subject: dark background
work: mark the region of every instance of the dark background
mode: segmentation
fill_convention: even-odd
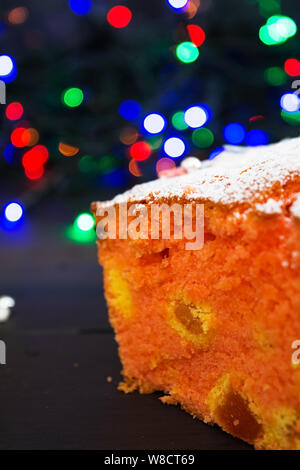
[[[94,236],[75,233],[73,223],[78,214],[88,211],[91,200],[107,199],[133,185],[155,177],[157,160],[166,156],[163,149],[164,140],[175,134],[185,141],[186,153],[205,160],[226,143],[223,127],[232,122],[239,122],[245,130],[244,144],[257,144],[247,137],[252,130],[262,130],[267,143],[298,134],[298,114],[285,118],[279,104],[281,95],[291,90],[291,83],[295,78],[284,71],[285,60],[299,57],[299,33],[282,44],[268,46],[259,39],[259,28],[274,14],[287,15],[299,25],[300,15],[298,2],[273,0],[194,0],[194,14],[176,11],[164,0],[118,2],[94,0],[90,11],[83,15],[76,14],[65,0],[2,0],[0,8],[0,53],[12,56],[18,73],[7,85],[7,103],[20,102],[25,110],[23,116],[15,121],[7,119],[5,105],[0,105],[0,295],[11,295],[17,303],[8,321],[0,325],[0,336],[7,344],[7,365],[0,365],[0,449],[98,448],[102,449],[247,449],[247,445],[227,435],[217,428],[211,428],[193,419],[178,408],[161,405],[156,396],[125,395],[117,391],[120,367],[112,332],[108,324],[102,288],[101,271],[97,264]],[[199,102],[210,106],[212,117],[207,126],[214,135],[214,142],[206,148],[198,148],[193,142],[191,129],[179,131],[172,126],[172,114]],[[31,147],[15,147],[11,142],[11,134],[17,127],[34,128],[39,132],[39,145],[44,145],[50,153],[41,178],[29,179],[25,173],[21,158]],[[175,49],[178,44],[189,39],[187,28],[189,24],[201,25],[206,35],[205,41],[199,48],[199,58],[187,65],[176,58]],[[130,172],[130,146],[119,140],[124,131],[151,145],[151,155]],[[143,117],[150,112],[160,112],[165,118],[168,126],[156,141],[143,131]],[[133,18],[127,27],[118,30],[108,23],[106,16],[111,7],[121,4],[129,6]],[[74,108],[67,107],[61,99],[63,91],[71,87],[79,87],[85,95],[82,104]],[[141,113],[135,120],[126,120],[118,112],[120,104],[130,98],[141,104]],[[12,200],[23,205],[24,216],[18,223],[8,224],[4,216],[5,207]],[[11,11],[17,7],[25,8],[26,19],[18,24],[11,22]],[[59,150],[59,142],[78,148],[76,156],[67,156]],[[276,66],[280,83],[274,83],[265,70]]]

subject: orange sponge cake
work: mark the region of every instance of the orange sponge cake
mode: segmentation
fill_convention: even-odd
[[[297,349],[300,343],[300,139],[295,138],[265,147],[227,150],[215,159],[204,163],[200,169],[185,168],[182,175],[162,178],[136,187],[111,201],[92,205],[97,223],[99,260],[104,269],[105,291],[111,323],[115,331],[123,368],[124,382],[119,386],[125,393],[136,389],[145,394],[156,390],[164,392],[163,403],[178,403],[188,412],[207,423],[216,423],[229,433],[252,444],[259,449],[300,449],[300,369]],[[163,210],[152,217],[151,207],[176,204],[180,222],[189,220],[193,227],[200,226],[203,234],[194,247],[186,231],[181,236],[174,210],[169,218],[170,236],[163,236]],[[152,229],[155,222],[160,222],[158,231]],[[184,208],[192,208],[186,218]],[[107,226],[116,223],[116,229]]]

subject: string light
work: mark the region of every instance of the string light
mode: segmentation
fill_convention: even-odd
[[[152,134],[157,134],[161,132],[162,132],[166,125],[166,122],[163,116],[159,114],[155,113],[151,113],[145,117],[143,124],[146,131]]]
[[[257,129],[253,129],[247,133],[246,140],[246,144],[249,146],[254,146],[265,145],[268,143],[268,139],[267,135],[264,131]]]
[[[132,14],[130,9],[124,6],[120,5],[121,6],[116,6],[110,9],[107,15],[107,20],[111,26],[112,26],[119,29],[122,28],[126,27],[130,22],[132,18]]]
[[[245,128],[241,124],[233,122],[225,126],[224,131],[224,137],[227,142],[234,145],[238,145],[242,143],[244,140],[246,136],[246,132]]]
[[[187,30],[191,41],[194,45],[198,47],[202,45],[204,43],[206,36],[204,31],[200,26],[192,24],[191,24],[187,26]]]
[[[14,223],[20,220],[23,216],[24,211],[20,203],[16,202],[10,202],[5,206],[4,211],[4,215],[7,221]]]
[[[187,41],[179,44],[176,48],[176,55],[179,60],[184,63],[191,63],[197,60],[199,53],[198,48],[191,42]]]
[[[280,101],[280,105],[282,109],[288,112],[294,112],[299,110],[300,106],[300,101],[298,97],[295,93],[286,93],[281,97]]]
[[[137,118],[140,115],[141,111],[141,107],[139,103],[137,101],[133,100],[125,100],[120,104],[119,109],[119,114],[124,118],[128,120],[132,120]]]
[[[292,77],[300,75],[300,61],[296,59],[292,58],[285,60],[284,68],[285,72]]]
[[[129,154],[134,160],[141,161],[146,160],[151,154],[151,148],[149,144],[143,141],[142,141],[134,143],[130,148],[129,153]]]
[[[69,5],[71,10],[75,13],[79,15],[83,15],[88,13],[91,10],[92,6],[92,1],[90,0],[69,0]]]
[[[198,128],[202,126],[207,122],[208,118],[206,111],[203,107],[199,106],[192,106],[186,110],[184,115],[184,119],[187,125],[192,128]]]
[[[196,129],[193,131],[192,136],[192,141],[195,146],[199,148],[206,148],[212,145],[214,141],[214,135],[212,131],[206,128],[201,127],[203,128]]]
[[[21,118],[23,114],[23,107],[21,103],[17,102],[13,102],[8,105],[5,112],[6,113],[6,117],[10,120],[17,120]]]
[[[69,107],[78,107],[82,102],[84,98],[84,96],[83,91],[79,88],[74,87],[68,89],[63,92],[62,96],[62,100],[65,105]]]
[[[171,137],[166,140],[164,144],[164,152],[169,156],[173,158],[177,158],[183,155],[185,151],[185,144],[183,140],[177,137]]]

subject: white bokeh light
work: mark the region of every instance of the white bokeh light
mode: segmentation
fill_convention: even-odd
[[[183,141],[179,138],[175,137],[170,137],[172,138],[167,139],[164,144],[164,150],[167,155],[171,157],[176,158],[180,157],[184,153],[185,149],[185,145]]]
[[[85,214],[81,214],[77,219],[77,225],[80,230],[84,231],[88,231],[92,229],[94,225],[94,220],[92,216],[90,214],[84,213]]]
[[[5,216],[7,220],[11,222],[15,222],[22,218],[23,212],[23,210],[20,204],[16,203],[11,203],[7,205],[5,209]]]
[[[146,131],[152,134],[156,134],[161,132],[164,129],[165,125],[165,119],[161,115],[156,113],[152,113],[145,117],[144,122],[144,127]]]
[[[192,128],[198,128],[204,125],[208,119],[206,111],[201,107],[199,106],[194,106],[189,108],[185,111],[184,118],[184,119],[187,125]]]
[[[184,7],[188,4],[189,0],[168,0],[168,2],[172,7],[176,9],[180,9]]]
[[[300,101],[298,97],[295,93],[286,93],[281,97],[280,104],[281,108],[286,111],[289,112],[295,112],[299,110],[300,106]]]
[[[5,55],[1,55],[0,58],[0,76],[4,76],[3,77],[8,75],[12,72],[14,65],[12,60],[9,56]]]

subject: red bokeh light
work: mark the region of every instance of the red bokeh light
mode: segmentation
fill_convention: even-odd
[[[30,135],[26,129],[22,127],[17,127],[11,134],[11,140],[12,144],[16,147],[23,147],[27,146],[30,140]]]
[[[151,149],[150,145],[145,142],[141,141],[134,144],[130,147],[129,153],[131,157],[135,160],[139,161],[146,160],[151,154]]]
[[[25,174],[27,178],[31,180],[35,180],[39,179],[43,176],[44,172],[44,167],[42,166],[37,168],[32,170],[32,169],[25,168]]]
[[[23,107],[21,103],[17,102],[12,102],[14,103],[10,103],[6,108],[6,117],[10,120],[17,120],[21,118],[23,114]]]
[[[296,76],[300,75],[300,61],[296,59],[292,58],[286,60],[284,65],[284,69],[287,74],[291,76]]]
[[[198,47],[202,45],[204,43],[206,36],[205,32],[204,31],[200,26],[192,24],[188,25],[187,28],[188,32],[191,42],[194,44]]]
[[[118,28],[123,28],[127,26],[131,20],[132,16],[130,9],[124,6],[116,6],[112,8],[108,12],[107,16],[107,20],[113,27]]]
[[[46,147],[42,145],[36,145],[36,146],[24,153],[23,157],[22,158],[22,164],[26,171],[30,173],[35,173],[39,171],[43,166],[45,164],[49,157],[49,155],[48,151]],[[37,179],[35,178],[30,178],[33,179]]]

